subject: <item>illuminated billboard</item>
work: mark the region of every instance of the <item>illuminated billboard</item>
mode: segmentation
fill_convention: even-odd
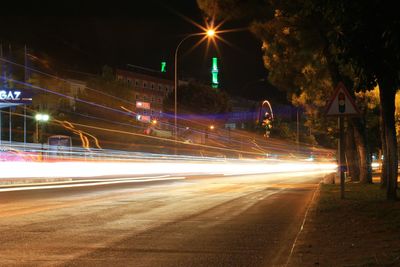
[[[24,105],[33,103],[32,102],[32,96],[31,92],[27,92],[22,90],[16,89],[0,88],[0,108],[2,107],[6,107],[19,105],[26,104]]]
[[[150,104],[149,102],[137,101],[136,102],[136,108],[146,109],[150,109]]]

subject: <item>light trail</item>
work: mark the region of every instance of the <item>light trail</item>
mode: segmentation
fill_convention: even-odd
[[[113,111],[119,113],[123,113],[117,109],[92,102],[84,99],[76,98],[66,95],[56,91],[41,87],[35,86],[31,84],[16,80],[8,78],[1,77],[2,80],[12,82],[26,86],[36,90],[43,91],[49,93],[68,99],[83,103],[91,106],[105,109],[109,111]],[[0,61],[19,67],[22,69],[26,69],[32,72],[51,78],[55,79],[55,80],[67,83],[72,83],[67,80],[51,74],[26,66],[4,58],[0,57]],[[101,90],[97,90],[86,86],[85,89],[89,90],[96,93],[100,94],[108,98],[111,98],[117,101],[120,101],[127,104],[132,104],[131,102],[123,98],[114,96],[103,92]],[[172,118],[174,116],[164,112],[164,116]],[[189,121],[181,117],[180,120]],[[129,126],[134,127],[133,124]],[[77,115],[82,115],[81,113]],[[124,115],[129,115],[128,113]],[[99,117],[95,119],[100,119]],[[189,122],[193,123],[192,121]]]
[[[225,142],[229,142],[230,147],[224,147],[219,141],[218,146],[211,146],[199,143],[186,143],[183,141],[177,141],[181,144],[185,146],[185,149],[192,149],[194,153],[199,154],[199,149],[207,149],[211,151],[217,151],[223,153],[234,153],[245,154],[251,156],[257,156],[262,157],[266,155],[260,151],[264,150],[269,152],[266,154],[274,154],[287,155],[289,150],[293,150],[287,146],[273,145],[270,139],[268,143],[268,147],[259,148],[259,153],[258,154],[254,148],[249,147],[250,143],[246,141],[242,140],[241,134],[237,135],[232,134],[232,138],[227,138],[220,134],[214,134],[209,131],[208,135]],[[130,115],[132,113],[99,104],[94,102],[65,95],[55,91],[29,84],[13,79],[3,77],[2,80],[13,82],[21,85],[28,86],[32,89],[46,92],[69,99],[83,103],[95,108],[101,108],[108,111],[126,115]],[[104,127],[96,127],[93,125],[75,124],[75,126],[84,127],[93,130],[100,130],[106,134],[113,133],[123,134],[137,137],[156,140],[164,143],[166,146],[176,144],[175,140],[164,137],[159,137],[143,134],[133,132],[129,130],[120,130],[116,131],[112,129]],[[85,134],[90,136],[94,140],[95,144],[98,148],[101,148],[100,144],[93,135],[76,129],[77,132],[69,128],[72,132],[80,137],[83,147],[89,149],[90,143],[88,137],[84,136]],[[302,156],[310,153],[311,148],[307,145],[303,144],[304,149],[297,151],[297,155]],[[19,66],[24,66],[1,58],[0,60]],[[205,134],[204,132],[193,128],[192,131],[196,133]],[[92,119],[105,121],[104,120],[91,115]],[[140,128],[133,125],[129,125],[123,124],[129,127]],[[234,147],[233,144],[240,145],[240,149]],[[19,116],[24,116],[13,112],[11,114]],[[122,125],[121,123],[115,122],[111,123],[116,124]],[[234,139],[238,139],[234,137],[240,137],[240,141]],[[3,111],[5,114],[9,114],[7,112]],[[55,122],[47,122],[53,124]],[[225,131],[225,135],[229,134]],[[313,152],[316,152],[313,147]],[[245,148],[246,152],[242,150]],[[32,71],[36,71],[33,68]],[[167,116],[169,114],[163,114]],[[180,118],[186,121],[186,119]],[[183,129],[183,127],[178,128]]]
[[[237,175],[260,174],[278,173],[299,172],[311,172],[316,171],[321,173],[328,173],[333,172],[337,169],[337,164],[300,161],[296,162],[292,161],[240,160],[225,160],[217,159],[220,161],[206,161],[198,162],[183,160],[170,160],[162,161],[150,160],[122,161],[118,162],[112,161],[69,161],[65,162],[61,161],[55,162],[1,162],[2,171],[0,174],[0,179],[15,178],[59,178],[66,177],[71,178],[117,176],[159,175],[163,174],[183,176],[194,175]]]
[[[99,143],[99,140],[93,135],[87,132],[80,130],[76,129],[74,125],[70,122],[64,120],[64,121],[55,120],[55,121],[60,123],[61,124],[67,129],[71,130],[74,133],[80,136],[82,143],[82,147],[88,149],[90,149],[90,144],[89,140],[85,135],[85,134],[91,137],[94,141],[97,148],[102,149],[102,148]]]
[[[129,178],[121,179],[114,179],[82,180],[70,182],[53,183],[43,184],[38,185],[33,184],[26,186],[20,186],[22,185],[14,186],[9,185],[5,187],[0,187],[0,192],[24,191],[31,190],[55,189],[64,188],[89,187],[97,186],[102,185],[111,185],[133,183],[153,182],[166,181],[174,181],[183,180],[187,177],[171,177],[164,175],[165,176],[142,177]]]

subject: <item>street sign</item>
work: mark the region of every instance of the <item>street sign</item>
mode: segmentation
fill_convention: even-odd
[[[32,94],[30,91],[24,90],[14,89],[0,88],[0,108],[13,106],[25,104],[31,104],[32,102]]]
[[[336,88],[335,92],[329,102],[326,111],[326,115],[332,116],[349,115],[359,115],[360,113],[353,99],[342,82],[339,82],[338,86]]]
[[[339,82],[326,110],[326,116],[338,116],[339,133],[338,152],[339,157],[338,166],[338,170],[340,177],[340,183],[341,199],[345,198],[344,194],[345,192],[345,171],[346,166],[344,150],[345,150],[344,137],[345,137],[344,128],[344,117],[352,115],[359,115],[360,113],[353,99],[342,82]]]

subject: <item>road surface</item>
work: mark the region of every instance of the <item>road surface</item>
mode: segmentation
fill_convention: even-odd
[[[133,184],[112,184],[87,187],[61,188],[0,192],[0,266],[216,266],[285,266],[291,247],[303,221],[304,215],[320,179],[322,174],[310,173],[295,173],[239,176],[187,177],[183,180],[153,183]]]

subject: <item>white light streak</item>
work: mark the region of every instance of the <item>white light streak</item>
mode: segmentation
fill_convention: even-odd
[[[304,162],[249,160],[230,160],[214,162],[210,161],[194,162],[187,162],[182,160],[168,161],[152,161],[147,161],[118,162],[112,161],[98,161],[90,162],[80,161],[58,162],[1,162],[1,166],[0,179],[15,178],[69,178],[90,177],[113,176],[121,176],[158,175],[162,174],[177,175],[236,175],[259,174],[297,172],[319,171],[322,173],[328,173],[336,171],[337,165],[332,163]]]
[[[120,184],[131,183],[154,182],[160,181],[177,180],[183,180],[187,177],[174,177],[157,176],[153,177],[138,177],[134,178],[116,179],[94,180],[91,182],[81,181],[73,183],[46,184],[42,185],[23,186],[19,186],[13,187],[13,186],[5,188],[0,188],[0,192],[22,191],[31,190],[54,189],[61,188],[84,187],[89,187],[103,185]]]

